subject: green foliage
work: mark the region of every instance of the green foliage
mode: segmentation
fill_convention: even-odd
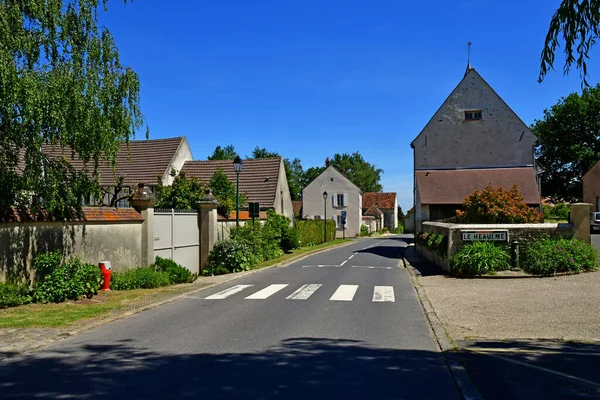
[[[395,233],[398,234],[403,234],[404,232],[404,226],[402,222],[400,221],[399,220],[399,224],[397,228],[396,229]]]
[[[204,196],[206,187],[195,177],[188,178],[183,170],[178,174],[174,169],[171,173],[174,178],[173,183],[168,186],[163,185],[160,176],[158,179],[158,184],[156,190],[156,196],[157,202],[155,208],[168,208],[189,210],[190,209],[197,209],[199,203]]]
[[[541,56],[539,82],[542,82],[548,71],[554,68],[555,52],[560,45],[559,38],[561,34],[564,42],[565,63],[563,69],[565,76],[569,71],[574,63],[580,71],[583,87],[588,85],[587,79],[588,77],[586,60],[589,59],[589,52],[600,36],[600,0],[589,0],[585,1],[575,0],[563,0],[551,20]]]
[[[289,228],[282,234],[281,245],[281,249],[285,252],[289,252],[300,247],[300,236],[298,230],[295,228]]]
[[[389,229],[387,227],[383,227],[385,228],[382,228],[381,232],[382,234],[389,233]]]
[[[169,275],[170,281],[172,284],[185,283],[190,283],[196,280],[197,276],[187,269],[170,259],[165,259],[157,256],[154,263],[154,269],[159,272],[167,272]]]
[[[415,235],[415,243],[420,246],[424,247],[436,253],[444,258],[447,256],[447,237],[441,234],[430,232],[417,232]]]
[[[551,205],[545,204],[542,206],[544,218],[555,219],[567,220],[570,212],[569,205],[565,203],[559,203],[555,205]]]
[[[331,165],[343,174],[353,183],[357,186],[364,192],[381,192],[383,187],[380,183],[381,176],[383,170],[375,167],[375,165],[368,163],[358,151],[350,155],[346,153],[342,154],[335,154],[331,161]]]
[[[361,225],[360,230],[360,236],[362,237],[371,236],[371,234],[368,227],[365,225]]]
[[[34,257],[32,265],[33,269],[43,275],[45,275],[51,272],[60,266],[62,262],[62,253],[58,250],[52,251],[54,252],[40,253]]]
[[[72,258],[50,271],[45,277],[43,281],[35,285],[33,296],[35,301],[43,303],[52,302],[58,303],[68,300],[79,300],[84,296],[89,299],[93,297],[98,291],[103,280],[100,270],[97,266],[81,262],[78,258]]]
[[[10,214],[13,208],[24,214],[38,215],[44,211],[50,218],[59,219],[73,216],[89,198],[89,194],[99,192],[97,181],[74,169],[63,159],[48,159],[41,150],[43,142],[63,147],[65,152],[73,152],[86,164],[92,177],[101,161],[115,161],[120,142],[127,142],[144,123],[139,104],[139,78],[132,69],[121,65],[118,52],[112,36],[106,27],[98,27],[98,12],[100,4],[106,5],[106,1],[92,0],[57,0],[53,1],[0,1],[0,116],[0,188],[0,217]],[[24,165],[20,167],[21,155]]]
[[[523,261],[522,269],[529,273],[539,275],[550,275],[562,272],[577,273],[585,271],[589,271],[596,270],[598,265],[598,255],[596,250],[590,245],[574,239],[554,238],[540,240],[530,244],[525,249],[525,253]]]
[[[24,284],[0,283],[0,309],[22,305],[31,303],[32,299],[28,286]]]
[[[300,239],[301,246],[312,246],[320,244],[324,242],[324,220],[301,220],[296,221],[295,228],[297,229]],[[327,220],[327,240],[330,241],[335,240],[336,230],[336,223],[332,220]]]
[[[524,203],[522,194],[515,184],[509,191],[502,188],[493,188],[489,183],[484,190],[477,190],[472,194],[466,197],[462,205],[463,210],[457,210],[457,217],[461,220],[467,223],[484,223],[499,224],[506,223],[510,224],[521,223],[536,223],[541,222],[542,216],[537,210],[529,207]]]
[[[235,151],[233,145],[229,145],[222,148],[221,146],[217,146],[214,151],[212,155],[207,158],[209,160],[234,160],[238,155]]]
[[[218,214],[227,217],[236,207],[236,187],[227,177],[227,176],[222,169],[217,169],[211,178],[209,185],[214,195],[220,203],[217,209]],[[246,195],[240,192],[240,200],[239,198],[240,209],[246,203],[247,199]]]
[[[538,137],[536,156],[544,167],[544,172],[541,176],[542,196],[550,197],[556,202],[564,201],[573,202],[580,201],[583,191],[581,178],[600,158],[600,119],[596,117],[600,114],[600,85],[582,90],[581,95],[573,93],[561,99],[548,110],[544,110],[544,116],[542,120],[536,120],[531,127],[532,132]]]
[[[325,170],[325,166],[314,166],[316,167],[311,167],[306,170],[302,175],[300,182],[302,188],[305,188],[315,179]]]
[[[296,158],[291,161],[289,158],[284,158],[284,164],[288,185],[290,192],[290,194],[292,201],[296,201],[301,200],[302,192],[302,188],[303,170],[300,159]]]
[[[452,256],[450,261],[451,265],[451,272],[456,275],[480,275],[498,271],[510,269],[510,257],[505,247],[497,246],[492,242],[486,241],[484,242],[474,242],[465,244]]]
[[[118,272],[113,272],[111,280],[111,289],[116,290],[150,289],[171,285],[169,272],[160,271],[156,271],[153,266]]]
[[[253,151],[252,156],[253,159],[260,159],[271,158],[280,157],[279,153],[269,151],[265,148],[261,148],[257,145]]]
[[[221,273],[227,270],[227,273],[244,271],[249,270],[258,262],[257,256],[253,252],[251,247],[246,241],[232,239],[218,242],[217,242],[209,254],[207,265],[207,270],[203,271],[203,275],[211,275]]]

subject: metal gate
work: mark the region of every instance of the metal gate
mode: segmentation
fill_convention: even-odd
[[[168,258],[185,267],[194,273],[199,273],[199,266],[200,262],[199,258],[199,239],[198,216],[197,210],[154,209],[154,256],[159,256],[163,258]]]

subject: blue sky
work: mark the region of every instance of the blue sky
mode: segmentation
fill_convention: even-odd
[[[151,130],[151,139],[187,135],[195,159],[206,159],[217,145],[233,144],[240,155],[249,156],[256,145],[290,158],[301,158],[304,168],[323,164],[326,157],[339,153],[359,151],[366,160],[383,169],[382,183],[385,191],[397,192],[400,204],[406,212],[412,205],[412,150],[409,145],[464,75],[467,59],[466,42],[472,41],[472,65],[527,124],[543,117],[543,110],[556,103],[559,98],[580,89],[579,72],[574,70],[566,78],[562,73],[562,56],[557,56],[557,71],[551,73],[541,85],[537,82],[540,54],[550,18],[558,6],[559,0],[502,1],[498,0],[430,1],[425,3],[396,1],[307,1],[177,1],[139,0],[126,6],[117,1],[109,2],[109,12],[100,16],[102,22],[114,35],[123,64],[133,67],[140,77],[142,108]],[[600,52],[595,48],[588,68],[593,85],[600,79]]]

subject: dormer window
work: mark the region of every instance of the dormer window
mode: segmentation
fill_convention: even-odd
[[[465,120],[467,121],[478,120],[482,120],[482,110],[468,110],[470,111],[465,111]]]

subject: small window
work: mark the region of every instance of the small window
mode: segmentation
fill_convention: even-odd
[[[346,206],[346,204],[344,202],[344,195],[342,194],[337,194],[337,205],[340,207]]]
[[[341,229],[343,228],[342,219],[341,215],[337,215],[336,218],[336,222],[337,228]]]
[[[482,118],[482,110],[472,110],[468,111],[465,111],[465,120],[469,121],[470,120],[481,120]]]
[[[314,218],[314,220],[321,220],[322,219],[320,215],[315,215]]]

